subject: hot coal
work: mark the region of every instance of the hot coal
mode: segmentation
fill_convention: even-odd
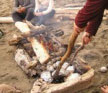
[[[59,37],[63,35],[64,35],[64,30],[63,32],[60,28],[59,30],[56,30],[54,34],[55,34],[55,36]]]
[[[61,75],[57,76],[57,77],[53,79],[52,83],[57,83],[55,84],[60,83],[64,82],[65,76]]]

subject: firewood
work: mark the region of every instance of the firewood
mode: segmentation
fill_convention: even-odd
[[[8,41],[9,45],[14,45],[18,44],[18,43],[23,37],[22,36],[18,36],[14,34],[12,39],[10,41],[9,39],[9,43]]]
[[[15,56],[15,60],[20,67],[22,68],[25,73],[31,76],[36,75],[36,71],[32,69],[29,69],[27,68],[31,62],[34,62],[32,61],[31,60],[31,59],[27,53],[22,49],[17,49],[16,52]]]
[[[29,35],[31,30],[30,29],[26,23],[18,21],[18,22],[15,23],[15,26],[20,30],[23,35]]]
[[[75,30],[75,28],[72,34],[71,33],[70,40],[69,41],[67,50],[63,57],[62,56],[61,61],[59,65],[56,70],[55,75],[54,73],[53,77],[55,80],[58,76],[60,70],[66,59],[71,55],[72,49],[74,46],[76,40],[78,36],[78,35]]]
[[[34,51],[40,63],[43,64],[47,62],[49,60],[50,56],[47,51],[42,44],[37,41],[34,37],[30,38],[29,39],[29,40],[31,43]]]
[[[40,63],[43,64],[47,62],[50,57],[47,51],[41,43],[36,40],[36,38],[32,37],[27,37],[28,41],[30,42],[35,53]],[[16,22],[15,25],[22,33],[22,34],[26,36],[26,35],[30,35],[31,30],[30,29],[26,23],[20,22]]]
[[[13,23],[13,21],[12,17],[0,17],[0,23]]]

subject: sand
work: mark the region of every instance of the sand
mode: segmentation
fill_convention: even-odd
[[[5,34],[0,40],[0,84],[4,84],[3,83],[18,87],[19,89],[23,90],[23,93],[30,93],[30,90],[32,86],[34,81],[35,81],[35,78],[30,78],[25,75],[25,74],[19,67],[16,63],[14,59],[15,47],[11,46],[8,45],[8,41],[12,38],[13,34],[19,34],[19,33],[18,29],[14,26],[14,23],[10,24],[0,24],[0,28]],[[100,87],[106,84],[108,84],[107,77],[108,79],[108,72],[106,73],[101,73],[98,71],[101,66],[105,66],[108,65],[107,60],[108,62],[108,22],[105,20],[104,20],[97,34],[93,39],[93,41],[86,46],[85,49],[80,52],[79,55],[82,58],[92,66],[95,70],[95,75],[94,82],[93,86],[92,86],[88,89],[81,91],[77,93],[100,93]],[[59,24],[61,25],[54,25],[52,26],[56,26],[57,29],[60,29],[64,31],[65,35],[61,37],[61,41],[65,43],[69,42],[67,40],[69,37],[72,31],[73,23],[75,21],[71,21],[71,20],[69,21],[65,21],[61,23]],[[0,0],[0,16],[11,16],[12,9],[13,3],[13,1],[11,0]],[[59,7],[64,7],[65,4],[69,4],[72,2],[78,2],[78,0],[62,0],[58,3],[59,0],[56,0],[56,6]],[[83,35],[80,35],[80,36],[77,41],[77,42],[81,42],[81,36]],[[80,0],[83,1],[85,0]]]

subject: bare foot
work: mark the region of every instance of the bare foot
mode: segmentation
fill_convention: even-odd
[[[101,87],[102,92],[104,93],[108,93],[108,86],[104,85],[106,86]]]

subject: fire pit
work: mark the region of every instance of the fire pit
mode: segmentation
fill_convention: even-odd
[[[68,92],[69,93],[73,93],[82,89],[87,88],[92,84],[92,79],[94,75],[94,70],[92,69],[87,69],[88,65],[83,62],[83,61],[79,59],[75,59],[73,63],[71,64],[70,65],[71,58],[66,62],[64,64],[61,69],[59,74],[59,78],[55,79],[53,79],[53,75],[60,62],[60,60],[63,55],[66,51],[66,46],[63,45],[57,38],[60,35],[55,34],[55,32],[51,31],[48,31],[48,28],[46,32],[46,30],[37,32],[32,34],[30,37],[30,40],[32,36],[32,39],[30,43],[26,38],[21,39],[17,44],[16,44],[18,48],[16,51],[15,58],[15,60],[18,64],[28,76],[35,76],[38,78],[35,82],[31,91],[31,93],[64,93]],[[33,43],[34,41],[32,40],[35,40],[35,43]],[[56,37],[55,35],[56,35],[58,36]]]

